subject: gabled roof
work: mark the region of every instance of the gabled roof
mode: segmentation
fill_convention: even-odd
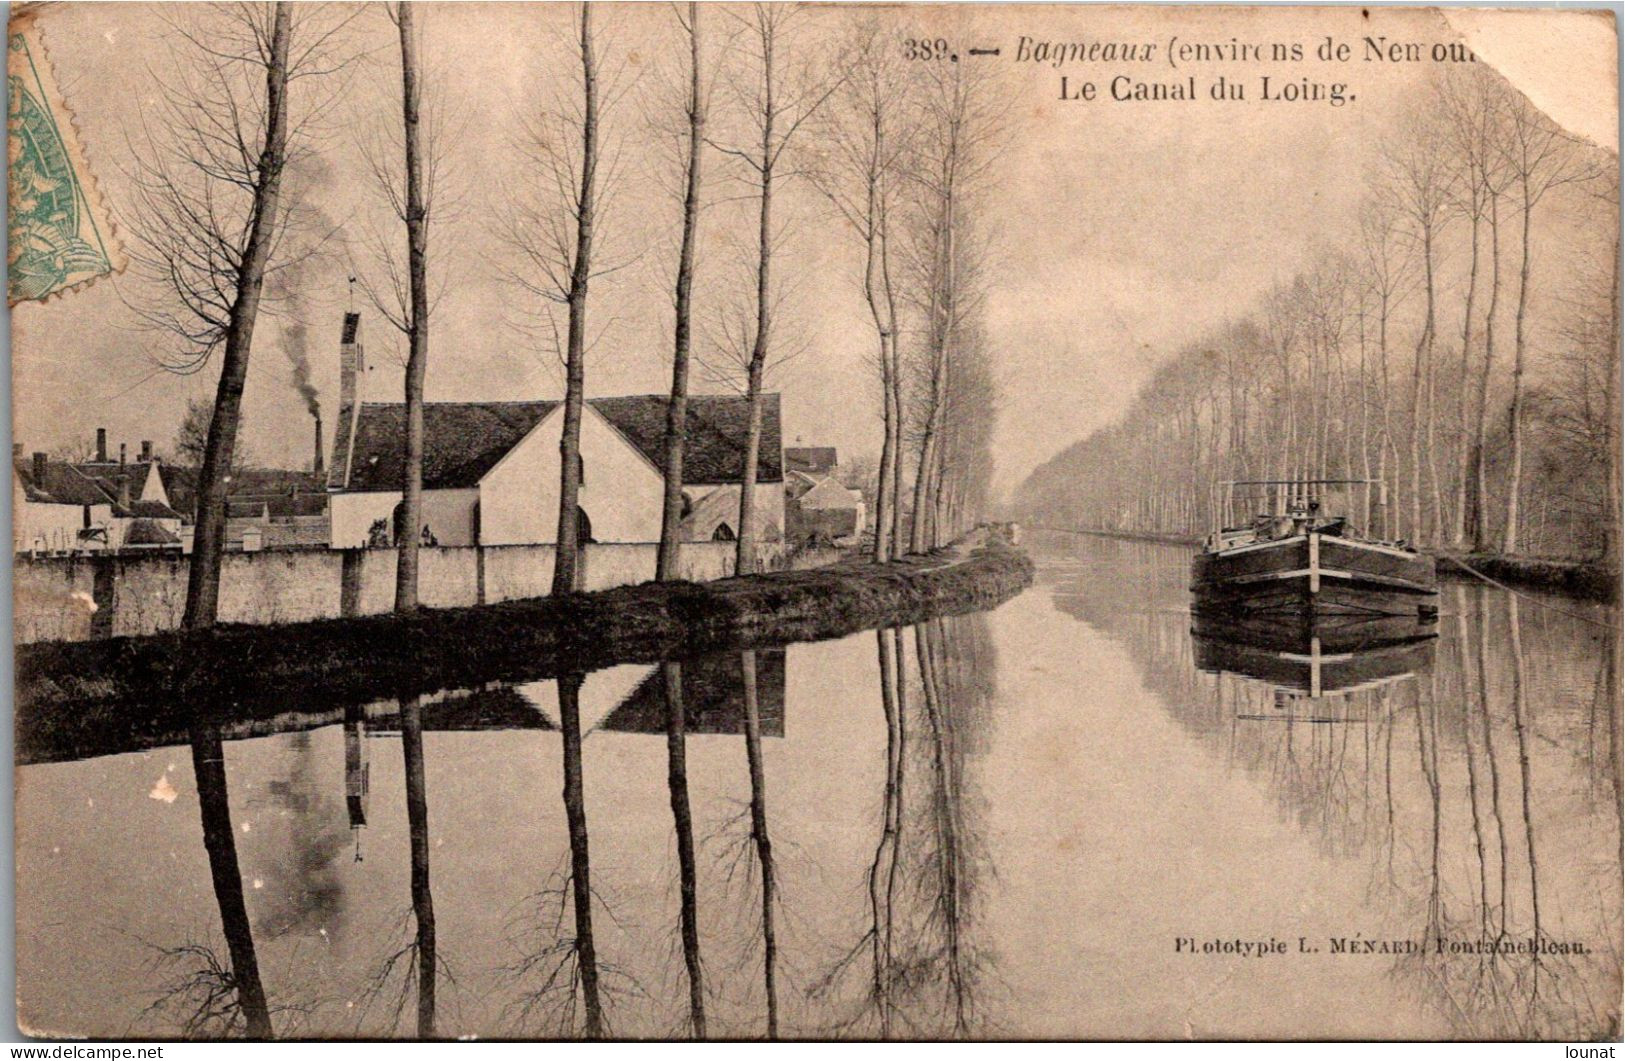
[[[42,480],[36,481],[32,461],[27,458],[14,459],[14,471],[23,486],[26,500],[38,503],[76,505],[89,505],[112,504],[114,500],[95,480],[84,475],[72,463],[48,460]]]
[[[719,395],[692,395],[687,402],[684,463],[684,484],[704,485],[741,482],[743,476],[743,459],[749,424],[749,403],[744,397]],[[658,468],[663,465],[665,423],[668,399],[666,394],[589,399],[589,403],[622,433]],[[761,434],[758,453],[757,482],[765,483],[782,481],[780,397],[776,392],[761,395]]]
[[[425,489],[471,488],[555,407],[553,402],[490,402],[482,403],[424,403],[424,447],[422,484]],[[405,404],[364,403],[356,431],[347,490],[353,492],[401,490],[405,425]]]
[[[836,447],[785,447],[784,452],[785,466],[792,471],[798,471],[816,475],[826,474],[833,470],[838,463],[838,456]]]
[[[829,478],[819,482],[796,499],[804,508],[847,509],[855,509],[863,503],[862,493],[843,486],[837,479]]]
[[[685,732],[692,734],[737,735],[745,733],[745,689],[738,653],[697,657],[682,662],[681,685]],[[667,731],[667,703],[663,672],[656,666],[620,704],[596,727],[605,731],[666,735]],[[785,651],[782,647],[756,649],[756,686],[761,735],[782,738],[785,734]]]
[[[471,489],[558,405],[557,401],[527,402],[425,403],[423,487],[427,489]],[[744,398],[724,396],[691,396],[688,403],[684,483],[715,484],[741,481],[749,408]],[[399,403],[364,403],[360,409],[347,492],[395,491],[401,489],[405,407]],[[666,400],[663,394],[589,399],[588,403],[658,469],[663,462]],[[758,482],[781,481],[779,395],[763,394]],[[335,452],[335,465],[345,459],[342,436]]]
[[[132,521],[125,535],[124,544],[128,546],[158,546],[181,545],[181,539],[153,519],[139,518]]]
[[[74,468],[83,475],[95,481],[109,497],[116,499],[121,495],[120,476],[128,480],[130,495],[133,502],[147,501],[146,490],[154,467],[163,467],[159,461],[133,461],[121,463],[116,461],[87,461],[74,463]]]

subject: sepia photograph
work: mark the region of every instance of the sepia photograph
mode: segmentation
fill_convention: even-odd
[[[306,1042],[652,1040],[1568,1043],[1568,1058],[1611,1057],[1623,1034],[1620,9],[1089,3],[273,2],[19,3],[8,9],[7,258],[12,458],[14,1043],[152,1043],[126,1059],[238,1039]]]

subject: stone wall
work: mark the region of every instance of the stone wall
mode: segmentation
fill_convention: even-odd
[[[189,558],[166,554],[14,558],[14,639],[18,643],[147,634],[179,628],[185,601]],[[385,613],[393,608],[397,553],[391,549],[309,549],[227,554],[222,567],[219,621],[257,625]],[[471,547],[426,547],[420,550],[419,598],[427,607],[456,607],[546,595],[551,589],[554,550],[550,544]],[[582,588],[594,591],[653,579],[657,546],[652,544],[592,544],[586,550]],[[708,581],[732,575],[734,543],[684,543],[678,574],[691,581]]]

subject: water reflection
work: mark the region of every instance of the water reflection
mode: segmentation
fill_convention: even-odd
[[[629,666],[359,705],[308,705],[272,720],[195,722],[178,740],[153,731],[92,757],[40,740],[19,772],[19,980],[31,1023],[88,1034],[170,1036],[958,1038],[1046,1035],[1231,1035],[1308,1026],[1261,1024],[1259,1001],[1293,990],[1331,1033],[1582,1039],[1615,1029],[1619,1006],[1619,635],[1483,586],[1447,585],[1437,628],[1288,631],[1191,628],[1183,553],[1110,544],[1049,558],[1041,588],[998,610],[828,641]],[[1228,962],[1171,957],[1174,931],[1233,932],[1259,911],[1264,931],[1419,944],[1373,957],[1306,957],[1234,979]],[[181,941],[155,969],[150,948],[108,945],[110,924],[142,940]],[[1215,999],[1212,1013],[1190,1017],[1190,998]]]
[[[178,968],[177,979],[165,988],[161,1000],[184,1013],[179,1032],[189,1037],[229,1037],[241,1033],[252,1039],[270,1039],[273,1029],[245,900],[230,809],[224,749],[217,727],[199,723],[192,730],[190,744],[205,846],[221,925],[228,949],[229,965],[223,964],[206,945],[188,944],[165,955]]]
[[[1170,712],[1205,743],[1223,746],[1227,763],[1267,785],[1283,815],[1314,837],[1328,856],[1367,863],[1371,908],[1391,912],[1383,937],[1414,943],[1393,960],[1393,976],[1461,1038],[1573,1038],[1577,1029],[1617,1035],[1619,972],[1618,619],[1604,608],[1462,584],[1445,587],[1439,636],[1402,627],[1335,631],[1263,630],[1191,621],[1181,601],[1182,558],[1165,550],[1113,547],[1109,562],[1131,566],[1135,588],[1161,587],[1139,600],[1100,594],[1111,582],[1079,578],[1056,603],[1130,645]]]

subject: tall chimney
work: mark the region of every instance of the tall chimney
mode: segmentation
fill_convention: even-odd
[[[96,461],[103,464],[107,461],[106,432],[106,428],[98,428],[96,432]]]
[[[33,476],[36,488],[44,491],[46,478],[47,462],[47,454],[36,450],[32,455]]]
[[[150,463],[152,459],[152,444],[151,440],[141,440],[140,459],[142,463]]]
[[[313,472],[316,477],[321,478],[324,474],[323,428],[321,416],[319,412],[314,414],[314,449]]]
[[[131,504],[131,494],[130,477],[126,474],[121,472],[118,476],[118,499],[121,506],[128,509]]]
[[[359,419],[366,366],[363,349],[359,334],[360,316],[359,312],[347,312],[344,316],[341,337],[340,419],[335,430],[334,459],[328,470],[328,488],[342,488],[348,484],[350,456]]]
[[[127,447],[125,443],[119,443],[119,464],[122,466],[127,463]]]

